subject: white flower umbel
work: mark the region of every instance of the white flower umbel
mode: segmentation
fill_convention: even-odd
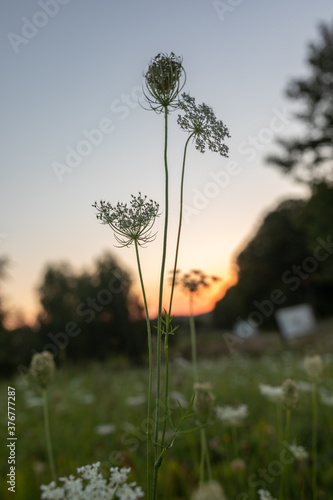
[[[238,426],[242,425],[244,420],[248,415],[248,405],[241,405],[237,408],[231,407],[232,406],[216,407],[216,415],[218,419],[227,424],[231,426]]]
[[[192,493],[191,500],[227,500],[222,487],[216,480],[211,480],[211,481],[201,484],[197,490]]]
[[[194,140],[196,149],[203,153],[204,153],[207,146],[211,151],[220,153],[223,157],[228,155],[228,146],[223,142],[226,137],[230,137],[228,129],[223,123],[222,121],[217,119],[213,111],[213,109],[204,103],[196,106],[195,98],[190,96],[189,94],[183,93],[179,106],[184,113],[183,115],[179,115],[177,122],[184,131],[188,132],[193,139]]]
[[[259,384],[259,389],[260,393],[264,396],[270,401],[277,403],[281,401],[282,399],[282,390],[281,386],[272,386],[263,384]]]
[[[159,204],[152,200],[147,200],[147,196],[142,196],[140,192],[138,196],[131,195],[130,205],[119,203],[114,207],[109,203],[101,200],[99,206],[96,201],[93,205],[98,211],[96,217],[104,224],[109,225],[114,232],[116,240],[118,241],[120,247],[129,246],[135,241],[140,247],[154,240],[155,236],[151,234],[151,230],[159,211]]]
[[[301,461],[307,459],[309,455],[305,448],[301,446],[297,446],[296,444],[292,444],[287,446],[296,459]]]
[[[333,394],[331,394],[325,389],[321,389],[320,392],[320,398],[322,403],[327,406],[333,406]]]
[[[260,499],[261,500],[277,500],[275,499],[274,499],[268,490],[261,489],[257,491],[259,495]]]
[[[42,500],[110,500],[114,499],[127,500],[136,500],[143,497],[144,495],[140,487],[136,486],[136,482],[127,483],[128,474],[131,468],[125,468],[119,469],[118,467],[110,469],[110,475],[107,481],[98,470],[100,466],[100,462],[78,468],[77,471],[80,477],[76,478],[73,475],[59,479],[64,485],[59,487],[54,481],[47,485],[41,485],[42,492],[41,497]]]

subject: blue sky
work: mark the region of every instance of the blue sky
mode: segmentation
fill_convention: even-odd
[[[229,160],[210,153],[203,155],[191,147],[186,175],[185,202],[187,209],[179,265],[181,269],[201,268],[208,273],[218,274],[227,281],[233,257],[257,227],[264,213],[286,197],[306,195],[306,190],[264,163],[264,156],[273,151],[276,130],[285,135],[298,132],[290,116],[294,106],[285,97],[283,92],[290,78],[306,74],[305,62],[308,43],[317,39],[319,22],[331,22],[333,12],[331,0],[282,0],[278,2],[259,0],[193,1],[161,1],[51,0],[19,1],[1,4],[1,54],[4,79],[1,87],[2,107],[1,189],[0,254],[10,257],[9,276],[3,288],[9,307],[23,311],[30,319],[38,309],[36,289],[47,263],[68,261],[78,270],[88,266],[106,250],[111,250],[123,265],[136,277],[134,249],[114,249],[115,240],[110,229],[97,223],[92,205],[95,200],[127,201],[132,193],[143,192],[163,205],[163,118],[138,106],[143,73],[151,58],[159,52],[173,52],[182,56],[187,75],[186,90],[200,102],[208,103],[231,132]],[[178,210],[178,194],[182,149],[186,135],[177,127],[175,113],[170,124],[170,194],[172,209],[170,220],[170,269],[173,256]],[[142,252],[142,261],[152,308],[154,308],[162,238],[162,219],[158,224],[159,235],[155,242]],[[64,164],[67,170],[59,175],[58,164]],[[197,310],[203,310],[208,304],[200,303]],[[218,184],[215,178],[224,179],[225,183]]]

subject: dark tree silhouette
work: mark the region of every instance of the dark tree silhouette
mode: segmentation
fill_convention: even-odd
[[[131,291],[132,282],[128,273],[120,267],[112,255],[106,254],[101,258],[97,260],[92,270],[76,274],[68,264],[49,265],[46,270],[41,284],[38,289],[42,308],[39,318],[40,325],[39,336],[39,350],[50,344],[55,345],[53,354],[69,357],[73,359],[92,358],[103,358],[117,354],[128,355],[133,358],[139,357],[146,347],[146,343],[142,336],[141,329],[133,323],[132,312],[135,320],[142,316],[142,309]]]
[[[281,168],[284,172],[293,174],[300,181],[312,185],[322,181],[333,182],[333,23],[329,25],[321,24],[319,28],[319,40],[315,43],[310,43],[307,60],[309,75],[305,78],[292,80],[287,88],[286,94],[291,99],[300,104],[300,109],[295,115],[295,119],[301,126],[301,131],[297,137],[277,139],[277,143],[282,150],[281,154],[272,155],[267,158],[268,162]]]
[[[215,325],[230,328],[240,319],[245,320],[253,312],[253,317],[258,318],[260,314],[266,326],[274,325],[274,313],[277,308],[306,302],[312,304],[318,316],[332,316],[333,280],[333,188],[324,183],[315,186],[313,194],[309,200],[288,200],[283,202],[273,211],[267,214],[257,231],[236,258],[238,281],[215,306],[214,315]]]

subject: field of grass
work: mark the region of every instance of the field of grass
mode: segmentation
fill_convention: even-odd
[[[229,500],[252,500],[260,498],[256,492],[260,487],[269,490],[274,498],[279,498],[281,475],[281,453],[285,447],[284,456],[292,457],[291,453],[282,442],[279,421],[279,404],[268,401],[259,391],[259,384],[280,385],[289,377],[298,383],[299,398],[296,408],[291,411],[290,436],[288,441],[304,447],[310,454],[304,461],[294,459],[287,465],[284,473],[288,479],[289,498],[283,500],[311,500],[312,424],[311,387],[303,366],[304,352],[296,354],[297,350],[281,349],[278,353],[253,357],[237,354],[204,359],[199,362],[199,375],[202,382],[210,382],[218,406],[247,404],[249,413],[242,426],[237,428],[238,450],[235,445],[231,428],[215,418],[206,427],[212,466],[213,477],[221,483]],[[145,491],[146,471],[145,419],[146,415],[147,367],[130,367],[125,360],[114,360],[104,363],[92,363],[58,368],[53,382],[49,389],[49,401],[51,428],[58,477],[76,474],[76,467],[100,461],[104,471],[115,465],[131,467],[131,476]],[[1,499],[36,500],[40,497],[39,486],[51,482],[45,444],[41,402],[39,388],[16,377],[9,381],[2,381],[0,387],[1,421]],[[159,499],[189,499],[192,491],[198,486],[200,445],[199,432],[180,435],[166,455],[160,471]],[[324,371],[318,383],[318,500],[333,500],[333,354],[323,353]],[[8,472],[6,440],[7,436],[7,385],[16,388],[16,494],[9,492],[5,483]],[[184,406],[192,396],[192,371],[190,363],[182,357],[175,356],[171,361],[171,401],[177,418],[177,399]],[[197,422],[194,416],[187,426],[195,426]],[[283,425],[286,412],[282,407]]]

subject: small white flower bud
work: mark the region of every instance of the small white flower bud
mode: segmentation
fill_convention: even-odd
[[[49,351],[45,351],[40,353],[35,353],[32,358],[30,366],[30,373],[35,381],[43,388],[47,387],[51,381],[53,377],[55,369],[55,365],[54,360],[52,355]]]

